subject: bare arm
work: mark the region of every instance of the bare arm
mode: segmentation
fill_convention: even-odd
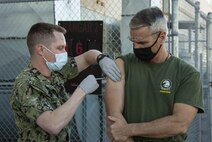
[[[105,98],[106,104],[106,112],[108,117],[113,116],[122,120],[125,124],[127,123],[125,119],[122,114],[124,105],[124,92],[125,78],[124,67],[124,63],[121,59],[117,59],[116,62],[120,70],[121,74],[121,80],[117,82],[115,82],[108,78],[107,80],[106,87],[106,94]],[[111,129],[110,129],[113,124],[113,121],[110,121],[108,118],[107,120],[107,124],[108,134],[110,138],[110,139],[114,140],[115,139],[112,134]],[[133,142],[133,139],[128,137],[126,137],[125,142]]]
[[[149,122],[139,123],[134,123],[128,124],[122,119],[117,116],[113,116],[109,117],[109,121],[114,123],[110,126],[111,130],[111,132],[116,141],[121,141],[126,139],[126,137],[138,136],[156,138],[164,138],[186,133],[190,124],[196,115],[198,109],[192,106],[185,104],[180,103],[176,103],[174,106],[173,113],[172,115],[166,116]]]
[[[123,106],[124,108],[124,88],[125,80],[124,67],[124,63],[121,59],[117,59],[116,62],[120,70],[121,74],[121,80],[117,82],[115,82],[108,78],[107,80],[106,87],[106,94],[105,98],[106,104],[106,112],[108,116],[115,116],[117,117],[122,116]]]
[[[67,102],[53,111],[47,111],[43,113],[37,118],[36,123],[45,131],[51,134],[53,134],[57,135],[70,121],[73,117],[78,107],[81,103],[85,96],[85,94],[79,86],[68,100]]]
[[[97,50],[90,50],[80,55],[75,57],[75,60],[77,64],[79,72],[80,72],[88,67],[88,66],[97,64],[97,61],[96,60],[98,55],[102,53],[101,52]]]
[[[192,106],[180,103],[176,103],[174,106],[173,115],[167,116],[150,122],[134,124],[129,124],[128,126],[130,130],[131,134],[129,135],[136,136],[140,136],[157,138],[161,138],[173,136],[179,134],[181,134],[186,133],[189,126],[192,121],[196,115],[198,109]]]
[[[75,56],[75,60],[77,64],[79,72],[80,72],[88,67],[88,66],[97,64],[97,56],[99,59],[99,63],[98,63],[102,71],[110,78],[114,81],[119,81],[121,77],[120,72],[116,64],[113,59],[111,59],[105,55],[99,56],[97,55],[103,54],[100,51],[96,50],[89,50],[83,54],[76,57]]]

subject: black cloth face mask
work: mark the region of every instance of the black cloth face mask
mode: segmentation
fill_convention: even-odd
[[[151,46],[143,48],[134,48],[134,43],[133,46],[133,50],[136,57],[142,61],[144,61],[148,62],[152,60],[157,54],[161,48],[162,46],[161,44],[160,46],[156,53],[153,53],[151,49],[156,43],[160,35],[160,32],[156,40]]]

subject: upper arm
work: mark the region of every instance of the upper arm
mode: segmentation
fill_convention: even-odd
[[[75,60],[72,56],[71,58],[68,58],[68,63],[59,71],[58,71],[63,77],[65,82],[69,79],[71,79],[77,76],[79,73],[76,61]]]
[[[91,49],[93,50],[90,50],[80,55],[75,57],[75,60],[77,64],[79,72],[80,72],[85,69],[89,66],[91,65],[95,65],[97,63],[96,60],[97,57],[100,53],[101,55],[101,52],[97,50]]]
[[[106,111],[108,115],[113,115],[122,113],[124,104],[124,92],[125,80],[124,63],[122,59],[118,58],[116,61],[116,63],[119,69],[120,69],[121,75],[121,80],[116,82],[112,81],[109,77],[107,80],[106,85],[106,94],[105,98],[106,104]]]
[[[85,58],[85,54],[87,53],[84,53],[80,55],[75,57],[76,65],[77,63],[78,71],[80,72],[85,69],[89,66]]]

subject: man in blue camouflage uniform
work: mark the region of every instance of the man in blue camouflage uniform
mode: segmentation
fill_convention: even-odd
[[[68,58],[67,53],[65,50],[66,43],[64,35],[67,31],[63,28],[56,25],[45,23],[38,23],[32,26],[27,36],[27,44],[31,57],[29,65],[18,75],[14,84],[13,93],[11,97],[10,102],[15,114],[15,119],[19,134],[19,141],[30,142],[62,142],[71,141],[70,136],[70,124],[75,113],[78,107],[83,100],[86,94],[92,93],[94,91],[99,87],[94,76],[90,75],[83,80],[70,97],[65,90],[64,83],[67,79],[70,79],[78,75],[79,73],[90,65],[98,63],[105,74],[109,76],[112,80],[116,81],[120,80],[120,72],[113,60],[105,56],[96,50],[90,50],[74,58]]]

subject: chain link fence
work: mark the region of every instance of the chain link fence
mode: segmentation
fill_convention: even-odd
[[[96,20],[103,21],[103,52],[108,54],[113,58],[114,58],[121,54],[121,49],[120,28],[122,17],[123,5],[127,5],[128,0],[54,0],[0,0],[0,19],[5,19],[0,21],[0,60],[0,107],[2,108],[0,112],[0,142],[8,142],[17,141],[18,136],[14,121],[14,117],[10,106],[9,105],[9,97],[10,97],[14,79],[27,64],[29,60],[29,54],[26,45],[26,36],[29,29],[32,25],[38,22],[46,22],[58,24],[59,21],[94,21]],[[193,6],[185,1],[181,0],[179,2],[179,15],[182,27],[179,27],[179,57],[186,61],[194,66],[197,60],[201,72],[204,86],[203,91],[206,104],[206,111],[210,111],[208,100],[208,91],[206,78],[208,77],[206,74],[207,67],[206,56],[206,20],[201,17],[199,20],[200,23],[198,43],[198,54],[195,54],[195,29],[187,25],[195,23],[195,10]],[[106,119],[104,100],[104,90],[105,80],[102,80],[102,94],[96,95],[88,95],[85,99],[75,115],[74,124],[71,137],[73,142],[105,142],[110,141],[106,133],[106,126],[105,117]],[[189,142],[205,142],[208,138],[209,113],[207,112],[203,115],[198,115],[189,129],[189,136],[187,140]],[[167,0],[152,0],[150,1],[143,1],[146,5],[153,6],[157,6],[162,9],[166,15],[169,22],[171,22],[171,1]],[[167,41],[167,47],[171,52],[171,42],[170,26]]]
[[[207,19],[205,15],[199,11],[197,3],[190,1],[185,2],[183,1],[179,1],[179,5],[184,5],[179,8],[179,43],[179,57],[181,58],[190,64],[194,66],[200,71],[202,80],[203,90],[203,94],[205,105],[206,113],[202,114],[198,114],[195,119],[192,123],[189,129],[189,134],[187,140],[187,141],[191,142],[195,141],[204,142],[209,141],[210,137],[210,126],[207,124],[210,124],[210,117],[209,106],[208,101],[210,100],[209,97],[208,84],[207,79],[210,76],[207,76],[207,64],[206,55],[207,51],[206,47],[207,41]]]
[[[29,54],[26,45],[26,36],[29,29],[32,25],[38,22],[46,22],[58,24],[58,21],[94,21],[96,20],[103,21],[103,52],[108,54],[113,58],[119,55],[121,46],[120,41],[120,30],[119,26],[121,17],[121,0],[112,1],[112,0],[107,1],[93,0],[94,1],[86,0],[55,0],[57,1],[49,0],[10,0],[8,1],[0,1],[0,17],[5,20],[0,20],[0,50],[1,48],[0,57],[1,57],[0,64],[1,71],[0,74],[0,103],[2,110],[0,113],[0,142],[6,142],[17,141],[18,136],[14,121],[14,117],[9,103],[9,99],[15,78],[28,63],[29,59]],[[73,142],[88,142],[99,141],[97,142],[109,141],[106,132],[106,127],[105,118],[106,118],[104,102],[103,98],[104,90],[103,93],[98,95],[93,95],[87,96],[78,110],[75,116],[71,137]],[[105,85],[105,79],[101,82]]]

